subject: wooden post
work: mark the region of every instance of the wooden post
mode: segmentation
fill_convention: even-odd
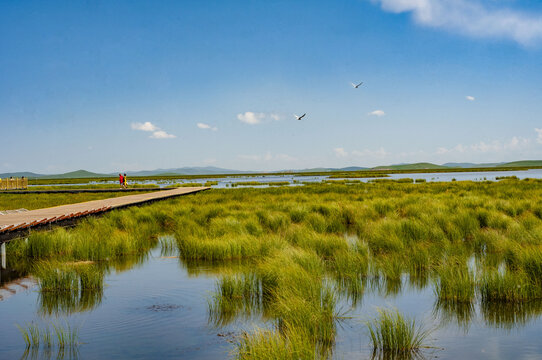
[[[6,269],[6,247],[5,242],[0,245],[1,261],[1,267],[2,269]]]

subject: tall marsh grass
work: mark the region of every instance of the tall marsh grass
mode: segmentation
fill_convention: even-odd
[[[416,352],[426,346],[426,341],[431,332],[426,330],[421,326],[417,326],[415,320],[405,317],[396,310],[390,310],[380,309],[378,317],[373,320],[368,322],[367,325],[373,349],[375,353],[379,352],[390,356]]]

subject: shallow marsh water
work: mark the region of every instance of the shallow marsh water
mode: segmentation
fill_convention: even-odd
[[[217,183],[213,188],[226,188],[234,186],[238,183],[249,182],[259,182],[263,184],[256,187],[270,186],[266,183],[290,182],[290,186],[296,186],[303,185],[303,182],[318,183],[327,180],[345,180],[342,178],[335,178],[331,179],[326,175],[304,176],[284,174],[276,174],[278,175],[248,176],[241,175],[218,178],[178,179],[166,180],[145,180],[141,181],[137,180],[132,180],[128,181],[128,186],[155,184],[161,187],[171,186],[176,184],[191,183],[199,183],[204,184],[208,181]],[[454,180],[461,181],[496,181],[496,177],[506,177],[515,176],[520,179],[530,178],[537,179],[542,179],[542,169],[531,169],[522,171],[496,171],[476,172],[422,173],[411,173],[389,174],[389,177],[379,178],[377,179],[402,179],[406,178],[417,179],[423,179],[427,182],[449,182]],[[362,182],[369,182],[376,178],[350,178],[349,180],[358,180]],[[50,186],[77,186],[86,185],[86,183],[79,184],[53,184]],[[117,181],[107,181],[105,182],[92,182],[89,184],[117,184]],[[249,185],[248,186],[253,187],[256,185]]]
[[[149,358],[172,359],[210,359],[231,358],[238,336],[245,330],[249,331],[256,326],[268,326],[257,313],[249,318],[239,317],[223,326],[215,326],[209,317],[208,303],[215,288],[216,281],[222,272],[236,268],[236,263],[187,265],[178,258],[156,250],[136,261],[112,265],[105,279],[106,287],[91,306],[67,309],[59,299],[58,311],[44,311],[44,304],[33,279],[23,276],[20,281],[16,275],[3,277],[0,305],[0,359],[35,358],[91,358],[144,359]],[[344,294],[340,296],[338,307],[344,318],[338,322],[336,342],[333,352],[334,359],[365,359],[373,357],[365,323],[376,315],[377,308],[396,308],[405,314],[415,318],[427,328],[434,329],[430,337],[431,348],[423,351],[422,358],[458,359],[531,359],[542,358],[542,303],[531,302],[511,310],[501,307],[483,308],[477,303],[467,310],[437,305],[431,281],[411,281],[405,274],[397,284],[365,281],[365,293],[355,304]],[[66,350],[60,354],[54,349],[25,352],[25,346],[21,335],[15,325],[33,322],[43,324],[66,321],[80,328],[79,340],[83,343],[74,352]]]

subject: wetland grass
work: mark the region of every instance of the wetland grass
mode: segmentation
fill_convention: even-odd
[[[484,319],[490,324],[511,323],[515,312],[519,323],[540,313],[539,306],[534,305],[541,296],[542,258],[542,209],[537,201],[542,195],[539,182],[510,180],[499,182],[419,182],[415,184],[410,182],[387,181],[374,183],[334,184],[312,184],[301,187],[281,187],[217,189],[193,196],[169,200],[143,207],[114,211],[98,219],[84,220],[72,229],[59,229],[31,234],[27,242],[9,243],[8,250],[15,258],[64,261],[85,260],[103,261],[143,257],[158,244],[169,252],[175,246],[185,266],[193,269],[198,262],[205,262],[221,268],[214,296],[209,300],[209,319],[219,325],[225,325],[238,316],[261,316],[275,325],[272,330],[257,330],[244,336],[237,350],[237,358],[265,358],[265,350],[274,355],[280,349],[293,358],[314,358],[323,354],[319,349],[332,348],[336,334],[338,297],[345,295],[354,305],[367,291],[378,291],[383,296],[393,296],[403,290],[408,275],[409,284],[420,290],[432,283],[435,287],[435,310],[456,317],[460,323],[468,323],[472,316],[472,307],[479,298]],[[380,317],[371,323],[370,337],[377,351],[392,352],[412,351],[422,346],[428,335],[411,321],[392,311],[382,311]],[[499,306],[510,307],[510,313],[498,315]],[[60,283],[76,283],[69,276]],[[476,267],[470,268],[469,258],[474,260]],[[56,288],[53,278],[48,286]]]
[[[441,302],[462,303],[472,303],[474,300],[476,288],[476,284],[472,273],[466,266],[458,265],[452,266],[448,265],[438,270],[438,280],[435,285],[435,293],[437,300]]]
[[[533,300],[542,299],[542,288],[531,280],[523,271],[507,271],[503,273],[496,271],[485,273],[480,282],[480,294],[482,303],[495,302],[524,302]]]
[[[374,353],[379,353],[392,358],[399,355],[416,353],[426,346],[426,341],[431,331],[424,330],[422,326],[417,326],[415,320],[405,317],[396,310],[378,309],[379,316],[366,324],[368,329]]]

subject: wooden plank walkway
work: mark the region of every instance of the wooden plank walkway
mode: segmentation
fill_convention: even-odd
[[[17,232],[31,228],[48,224],[56,223],[106,211],[113,209],[179,196],[189,194],[209,189],[209,187],[183,187],[169,190],[105,199],[65,205],[22,212],[0,215],[0,242],[2,242],[2,237],[6,238],[7,233]]]

